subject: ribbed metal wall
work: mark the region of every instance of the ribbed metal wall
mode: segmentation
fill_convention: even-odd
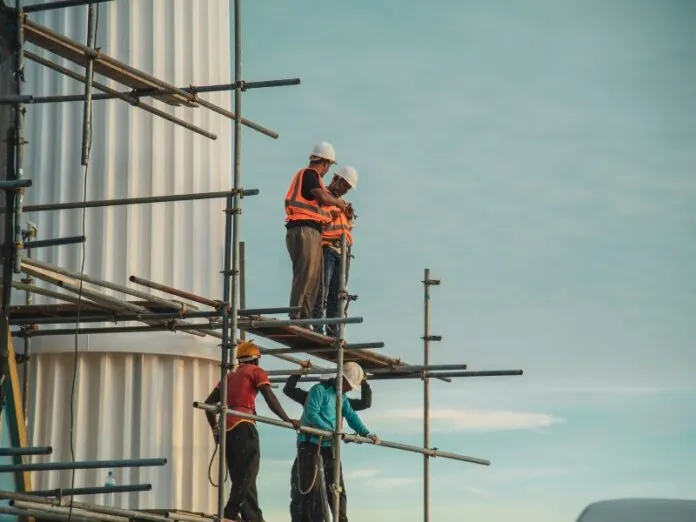
[[[141,334],[115,336],[95,335],[79,339],[80,360],[76,394],[76,455],[77,459],[168,457],[166,468],[117,472],[117,482],[153,482],[154,492],[135,495],[117,495],[121,506],[213,510],[213,491],[206,478],[208,462],[213,449],[203,413],[190,407],[193,400],[204,398],[216,381],[215,342],[183,334]],[[205,109],[174,108],[145,98],[159,108],[218,134],[215,142],[118,101],[94,101],[92,150],[87,180],[87,200],[224,190],[230,188],[231,152],[231,121]],[[213,298],[220,298],[224,227],[223,200],[87,209],[85,274],[126,285],[131,273]],[[230,83],[229,2],[225,0],[119,0],[100,4],[97,43],[105,53],[176,85]],[[82,102],[27,106],[25,174],[35,182],[27,193],[26,204],[77,201],[83,198],[83,176],[81,164]],[[32,443],[54,445],[52,460],[69,460],[69,404],[74,338],[41,338],[33,340],[31,372]],[[27,60],[25,93],[38,95],[83,93],[83,85]],[[86,38],[87,7],[75,7],[30,15],[33,20],[83,43]],[[27,214],[39,227],[39,239],[82,235],[82,210]],[[37,250],[36,258],[79,272],[82,254],[79,245]],[[34,474],[36,487],[68,487],[69,473]],[[102,484],[106,471],[77,472],[77,486]],[[27,44],[27,49],[79,72],[85,70]],[[230,93],[210,93],[204,98],[229,108]],[[129,90],[97,75],[94,79],[120,90]],[[23,302],[23,293],[15,293],[14,302]],[[48,302],[37,295],[34,303]]]
[[[152,484],[153,489],[149,492],[114,495],[115,506],[134,508],[175,508],[199,511],[215,511],[215,491],[208,481],[208,464],[215,447],[203,413],[190,407],[194,396],[203,400],[210,391],[211,382],[217,382],[219,367],[215,362],[181,357],[134,354],[81,354],[78,363],[78,378],[75,391],[74,442],[76,460],[165,457],[169,462],[163,467],[114,469],[117,484]],[[34,379],[31,393],[33,445],[53,445],[55,455],[44,458],[37,457],[32,461],[70,460],[70,414],[69,405],[74,359],[70,353],[43,355],[32,360],[31,369]],[[55,472],[33,472],[32,487],[43,489],[71,486],[71,471]],[[78,470],[74,481],[77,487],[103,485],[107,470]],[[213,469],[213,480],[217,482],[217,457]],[[100,497],[82,499],[103,502]]]

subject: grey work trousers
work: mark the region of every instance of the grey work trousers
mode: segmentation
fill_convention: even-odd
[[[314,305],[318,295],[322,273],[322,247],[321,243],[322,235],[320,231],[308,226],[300,226],[287,229],[286,236],[286,246],[292,262],[293,274],[289,307],[300,307],[299,313],[291,313],[290,318],[311,318]]]

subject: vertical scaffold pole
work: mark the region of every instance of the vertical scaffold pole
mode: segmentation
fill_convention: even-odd
[[[240,248],[239,252],[240,260],[239,264],[240,268],[239,300],[239,306],[242,310],[246,308],[246,284],[247,280],[246,261],[246,254],[245,241],[240,241]],[[246,330],[240,330],[240,340],[246,340]]]
[[[16,94],[20,98],[16,105],[15,111],[14,148],[15,152],[14,179],[21,180],[24,176],[23,164],[24,148],[24,119],[25,107],[21,100],[22,90],[22,84],[24,80],[24,39],[22,1],[16,0],[16,70],[15,74]],[[24,188],[20,188],[15,192],[14,203],[14,273],[19,274],[21,270],[21,250],[23,243],[21,220],[23,209]],[[9,279],[5,279],[7,285],[12,283]]]
[[[223,278],[223,323],[221,349],[221,403],[226,406],[227,394],[227,374],[231,359],[232,371],[236,371],[237,367],[236,353],[237,349],[236,341],[238,320],[238,284],[239,272],[240,220],[241,154],[241,33],[240,0],[233,0],[234,46],[234,81],[235,85],[234,102],[236,118],[234,124],[233,194],[226,199],[226,211],[225,248]],[[219,416],[220,437],[219,442],[218,482],[218,517],[222,522],[225,507],[224,487],[226,460],[226,412],[223,408]]]
[[[424,364],[427,368],[430,363],[430,341],[434,340],[438,342],[442,338],[438,336],[432,336],[430,332],[430,286],[439,285],[440,280],[430,280],[430,269],[426,268],[424,271],[424,333],[423,337],[424,345]],[[423,378],[424,389],[424,435],[423,444],[425,448],[430,448],[430,394],[429,377],[425,374]],[[429,522],[430,506],[429,492],[430,490],[429,455],[423,454],[423,498],[424,522]]]
[[[333,491],[334,495],[333,500],[333,521],[339,521],[341,484],[341,438],[343,418],[342,415],[343,387],[343,370],[345,325],[340,322],[338,330],[338,337],[336,395],[336,426],[334,438],[334,464]],[[346,234],[342,233],[341,239],[340,277],[339,286],[339,308],[341,316],[345,316],[346,289],[347,247]]]

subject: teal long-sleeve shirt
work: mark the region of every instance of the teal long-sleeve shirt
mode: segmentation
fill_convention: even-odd
[[[336,424],[336,391],[333,383],[328,382],[315,384],[309,391],[301,420],[302,425],[329,431],[335,430]],[[352,408],[345,393],[342,397],[342,415],[353,430],[361,436],[366,436],[370,433],[359,417]],[[318,442],[318,437],[300,432],[298,436],[298,442]],[[331,439],[322,439],[321,446],[331,446]]]

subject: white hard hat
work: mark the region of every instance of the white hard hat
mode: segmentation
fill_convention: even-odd
[[[358,179],[358,172],[354,167],[350,166],[344,166],[339,169],[336,175],[347,181],[350,186],[354,189],[357,187]]]
[[[335,151],[333,147],[330,143],[326,142],[320,142],[314,146],[310,154],[310,157],[316,157],[328,160],[332,162],[332,163],[336,163],[336,158]]]
[[[356,389],[359,388],[364,376],[364,371],[358,363],[354,362],[348,362],[343,365],[343,375],[352,389]]]

